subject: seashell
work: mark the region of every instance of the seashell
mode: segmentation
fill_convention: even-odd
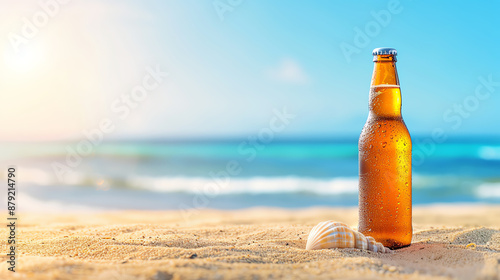
[[[389,248],[384,247],[381,243],[377,242],[373,237],[365,236],[361,233],[353,230],[343,223],[332,221],[326,221],[320,223],[313,228],[309,234],[306,246],[306,250],[312,250],[334,248],[355,248],[377,252],[387,253],[392,252]]]

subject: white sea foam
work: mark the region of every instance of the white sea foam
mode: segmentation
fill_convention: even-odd
[[[71,203],[62,201],[50,200],[45,201],[43,200],[37,199],[29,195],[24,192],[18,192],[17,202],[17,211],[23,212],[52,213],[84,212],[95,212],[104,210],[106,209],[102,208],[80,204]]]
[[[476,195],[481,198],[500,198],[500,183],[482,183],[476,190]]]
[[[21,182],[24,184],[32,184],[41,186],[45,186],[61,184],[73,185],[77,185],[84,181],[86,177],[83,173],[73,172],[65,172],[63,176],[64,180],[59,182],[53,170],[34,167],[28,166],[19,166],[16,171],[16,176],[19,182]],[[4,178],[5,175],[1,175],[0,178]]]
[[[479,157],[483,159],[490,160],[500,160],[500,146],[484,146],[479,149]]]
[[[168,177],[139,177],[128,180],[133,185],[148,190],[160,192],[190,192],[194,193],[207,192],[221,194],[244,193],[256,194],[261,193],[276,193],[285,192],[290,193],[303,192],[307,192],[319,194],[355,194],[358,190],[358,179],[349,177],[345,178],[322,179],[291,177],[263,177],[241,178],[216,178],[218,179],[206,178]]]
[[[49,185],[54,183],[54,179],[52,175],[45,171],[41,169],[28,167],[17,168],[19,169],[16,171],[16,175],[22,183],[32,183],[40,185]]]

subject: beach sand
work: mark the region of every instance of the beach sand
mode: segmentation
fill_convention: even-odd
[[[500,206],[479,206],[455,205],[419,207],[414,208],[414,237],[411,247],[396,250],[394,254],[385,254],[353,249],[335,249],[308,251],[304,250],[309,230],[320,221],[331,220],[341,221],[353,227],[357,224],[357,208],[312,208],[295,210],[260,208],[228,211],[202,210],[187,216],[177,211],[132,211],[58,214],[26,213],[19,215],[17,236],[18,242],[16,273],[8,272],[5,252],[8,232],[5,227],[0,230],[2,253],[0,257],[0,279],[234,279],[385,279],[500,279]],[[478,245],[467,247],[471,243]]]

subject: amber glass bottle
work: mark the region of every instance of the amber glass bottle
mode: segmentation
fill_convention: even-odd
[[[388,248],[395,249],[410,245],[412,237],[412,174],[411,162],[412,144],[410,135],[401,115],[401,95],[398,74],[396,68],[396,50],[391,48],[378,48],[373,51],[374,59],[374,69],[371,84],[369,100],[369,116],[360,136],[359,147],[359,231],[366,235],[371,236]]]

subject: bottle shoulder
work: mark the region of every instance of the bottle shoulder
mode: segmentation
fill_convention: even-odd
[[[368,118],[368,119],[363,128],[360,137],[360,142],[379,141],[383,140],[396,142],[402,140],[406,142],[411,142],[411,136],[404,121],[401,117],[399,118]]]
[[[385,125],[402,127],[403,125],[406,129],[406,125],[402,116],[392,117],[394,116],[386,116],[388,117],[382,116],[374,116],[370,114],[364,126],[364,127],[368,127],[375,126],[373,127]]]

